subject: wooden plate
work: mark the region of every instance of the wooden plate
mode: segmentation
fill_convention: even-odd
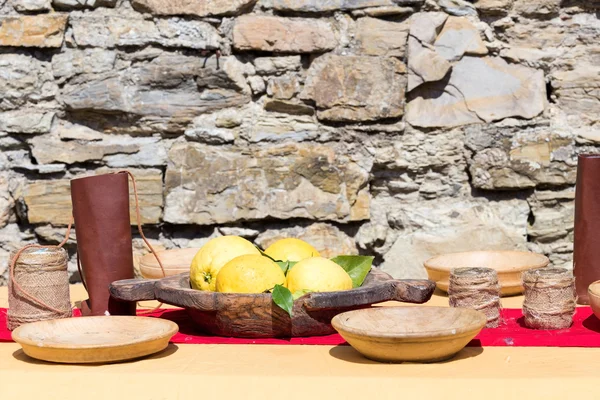
[[[87,317],[60,319],[36,322],[22,325],[13,331],[12,336],[13,340],[21,345],[25,353],[30,357],[46,361],[62,363],[104,363],[128,360],[150,355],[166,348],[170,339],[178,330],[178,326],[174,322],[155,318],[127,316],[99,316],[97,317]]]
[[[340,314],[333,318],[332,325],[349,344],[366,357],[375,361],[390,362],[435,362],[451,358],[469,343],[480,331],[488,320],[484,313],[471,309],[440,307],[378,307],[374,308],[352,311]]]
[[[513,295],[523,293],[523,287],[521,281],[521,276],[524,271],[531,269],[546,267],[549,263],[549,259],[543,255],[530,252],[512,251],[474,251],[470,252],[452,253],[434,257],[426,261],[424,265],[430,280],[435,281],[438,288],[444,291],[448,292],[449,278],[452,269],[460,267],[483,267],[492,268],[497,271],[502,295]]]
[[[190,265],[199,248],[186,248],[182,249],[174,249],[161,251],[157,252],[164,267],[166,276],[171,276],[190,271]],[[144,278],[151,279],[159,279],[163,277],[162,271],[155,257],[152,253],[149,253],[140,258],[139,265],[140,272]]]

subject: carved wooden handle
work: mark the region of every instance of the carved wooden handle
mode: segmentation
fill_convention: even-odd
[[[428,280],[394,280],[393,283],[395,287],[395,295],[393,299],[398,301],[412,303],[421,304],[427,302],[432,296],[436,286],[435,282]]]
[[[139,301],[154,300],[156,299],[155,290],[155,285],[159,280],[137,279],[128,279],[113,282],[109,285],[109,289],[111,296],[119,300],[130,301]]]
[[[334,296],[329,293],[311,293],[304,299],[304,306],[307,310],[330,309],[353,307],[378,303],[391,300],[413,303],[423,303],[429,300],[435,289],[435,283],[427,280],[389,280],[367,287],[362,287],[351,290],[339,292]]]

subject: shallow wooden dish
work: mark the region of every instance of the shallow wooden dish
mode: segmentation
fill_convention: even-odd
[[[595,316],[600,320],[600,281],[594,281],[588,288],[589,302]]]
[[[46,361],[61,363],[105,363],[123,361],[143,357],[161,351],[167,347],[170,339],[178,330],[178,325],[171,321],[155,318],[127,316],[98,316],[41,321],[22,325],[12,332],[12,339],[21,345],[25,353],[30,357]]]
[[[186,272],[189,272],[191,263],[199,248],[185,248],[181,249],[173,249],[156,252],[164,266],[166,276],[171,276]],[[151,279],[158,279],[163,277],[162,271],[155,257],[152,253],[149,253],[140,258],[139,265],[140,272],[144,278]]]
[[[460,267],[484,267],[496,269],[501,289],[502,296],[519,294],[523,292],[523,287],[521,281],[521,276],[524,271],[532,269],[545,267],[549,264],[549,260],[546,256],[530,252],[512,251],[474,251],[470,252],[452,253],[438,256],[431,258],[423,263],[426,269],[430,280],[435,281],[438,288],[444,291],[448,292],[449,278],[452,269]]]
[[[244,294],[222,293],[195,290],[190,288],[189,273],[182,274],[157,280],[125,280],[114,282],[110,287],[111,295],[117,299],[129,301],[158,300],[165,303],[185,308],[199,329],[214,335],[234,337],[281,337],[325,335],[335,333],[330,320],[339,313],[355,309],[364,308],[376,303],[393,300],[415,303],[423,303],[429,300],[435,288],[434,282],[427,280],[394,280],[387,274],[375,268],[370,271],[361,287],[345,291],[322,293],[310,293],[296,300],[293,306],[293,318],[272,302],[272,294]]]
[[[452,357],[462,349],[477,335],[487,322],[486,314],[472,309],[439,307],[379,307],[342,313],[333,318],[332,325],[348,343],[367,358],[383,362],[433,362],[446,360]]]

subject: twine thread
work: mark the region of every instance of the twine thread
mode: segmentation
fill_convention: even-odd
[[[524,321],[526,326],[533,329],[564,329],[571,326],[576,307],[575,279],[569,270],[562,268],[542,268],[525,272],[522,277],[525,294],[523,309]]]
[[[498,282],[497,273],[494,269],[488,268],[456,268],[451,271],[448,293],[450,306],[474,309],[483,312],[487,318],[486,328],[497,328],[501,321],[500,312],[500,286]]]
[[[43,320],[72,317],[72,310],[69,295],[69,290],[67,266],[67,252],[62,248],[55,248],[36,245],[21,249],[17,252],[12,252],[10,258],[16,261],[19,253],[20,260],[13,264],[12,273],[13,278],[9,283],[9,303],[10,307],[7,313],[7,329],[12,330],[25,323]],[[39,247],[42,251],[33,249]]]

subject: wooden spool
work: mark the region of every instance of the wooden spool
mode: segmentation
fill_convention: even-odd
[[[374,268],[368,275],[361,287],[345,291],[321,293],[310,293],[298,299],[294,302],[292,319],[283,309],[274,304],[270,294],[240,294],[199,291],[190,288],[189,272],[157,280],[125,280],[114,282],[110,287],[111,295],[120,300],[134,301],[155,300],[185,308],[199,329],[208,333],[219,336],[261,338],[271,337],[314,336],[336,333],[331,324],[331,319],[339,313],[370,306],[371,304],[394,300],[420,304],[429,300],[435,288],[434,282],[427,280],[395,280],[387,274]]]

